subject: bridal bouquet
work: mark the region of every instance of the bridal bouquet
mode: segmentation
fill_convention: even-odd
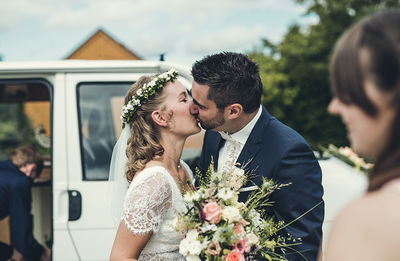
[[[180,253],[190,260],[285,260],[284,255],[286,249],[296,243],[286,243],[295,240],[289,236],[285,238],[277,235],[277,232],[285,226],[283,222],[275,222],[272,217],[263,219],[263,209],[273,205],[269,198],[270,194],[285,185],[279,185],[270,180],[265,179],[261,187],[252,193],[246,203],[238,202],[238,195],[242,186],[246,183],[248,176],[243,169],[234,166],[230,169],[220,173],[215,171],[212,163],[204,177],[200,177],[200,173],[196,173],[201,185],[197,191],[189,191],[184,194],[184,199],[187,209],[183,212],[179,212],[175,221],[175,229],[180,232],[186,233],[186,237],[181,241],[179,248]]]

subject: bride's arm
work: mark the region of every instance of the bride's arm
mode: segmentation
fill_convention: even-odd
[[[137,260],[141,252],[149,240],[152,234],[152,231],[141,235],[133,234],[126,226],[123,221],[119,225],[116,236],[111,253],[110,260],[111,261],[129,260],[134,261],[132,260]]]

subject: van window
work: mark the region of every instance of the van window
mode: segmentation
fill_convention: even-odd
[[[98,180],[108,180],[109,169],[113,147],[122,129],[120,117],[125,95],[133,82],[108,83],[102,82],[98,83],[80,83],[77,90],[79,118],[80,139],[83,174],[83,180],[93,181]]]
[[[50,106],[50,93],[51,89],[49,84],[44,80],[0,80],[0,160],[6,159],[9,152],[15,148],[22,145],[34,145],[41,153],[41,155],[50,156]]]

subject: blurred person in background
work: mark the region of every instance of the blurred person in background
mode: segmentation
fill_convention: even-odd
[[[341,117],[348,130],[348,137],[355,152],[366,157],[374,160],[375,165],[369,176],[369,184],[367,193],[359,199],[353,202],[340,213],[332,225],[324,254],[324,260],[399,260],[400,256],[400,222],[400,210],[399,206],[400,192],[400,17],[400,10],[391,10],[377,13],[360,21],[345,32],[336,44],[331,63],[331,86],[333,98],[328,108],[330,113]]]
[[[10,230],[11,246],[4,243],[0,242],[0,260],[7,260],[11,258],[13,260],[50,260],[51,253],[50,249],[39,244],[35,239],[33,235],[33,217],[31,214],[31,205],[32,201],[31,190],[33,180],[39,177],[42,169],[43,163],[42,159],[38,151],[34,147],[28,146],[17,147],[9,156],[8,160],[0,161],[0,220],[9,216]]]

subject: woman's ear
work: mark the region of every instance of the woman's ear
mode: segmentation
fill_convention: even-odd
[[[158,110],[154,111],[153,111],[151,115],[153,121],[159,126],[164,127],[168,126],[168,123],[166,118],[165,115]]]
[[[225,111],[227,114],[228,119],[235,119],[239,117],[243,111],[243,108],[241,104],[235,103],[230,105],[225,108]]]

